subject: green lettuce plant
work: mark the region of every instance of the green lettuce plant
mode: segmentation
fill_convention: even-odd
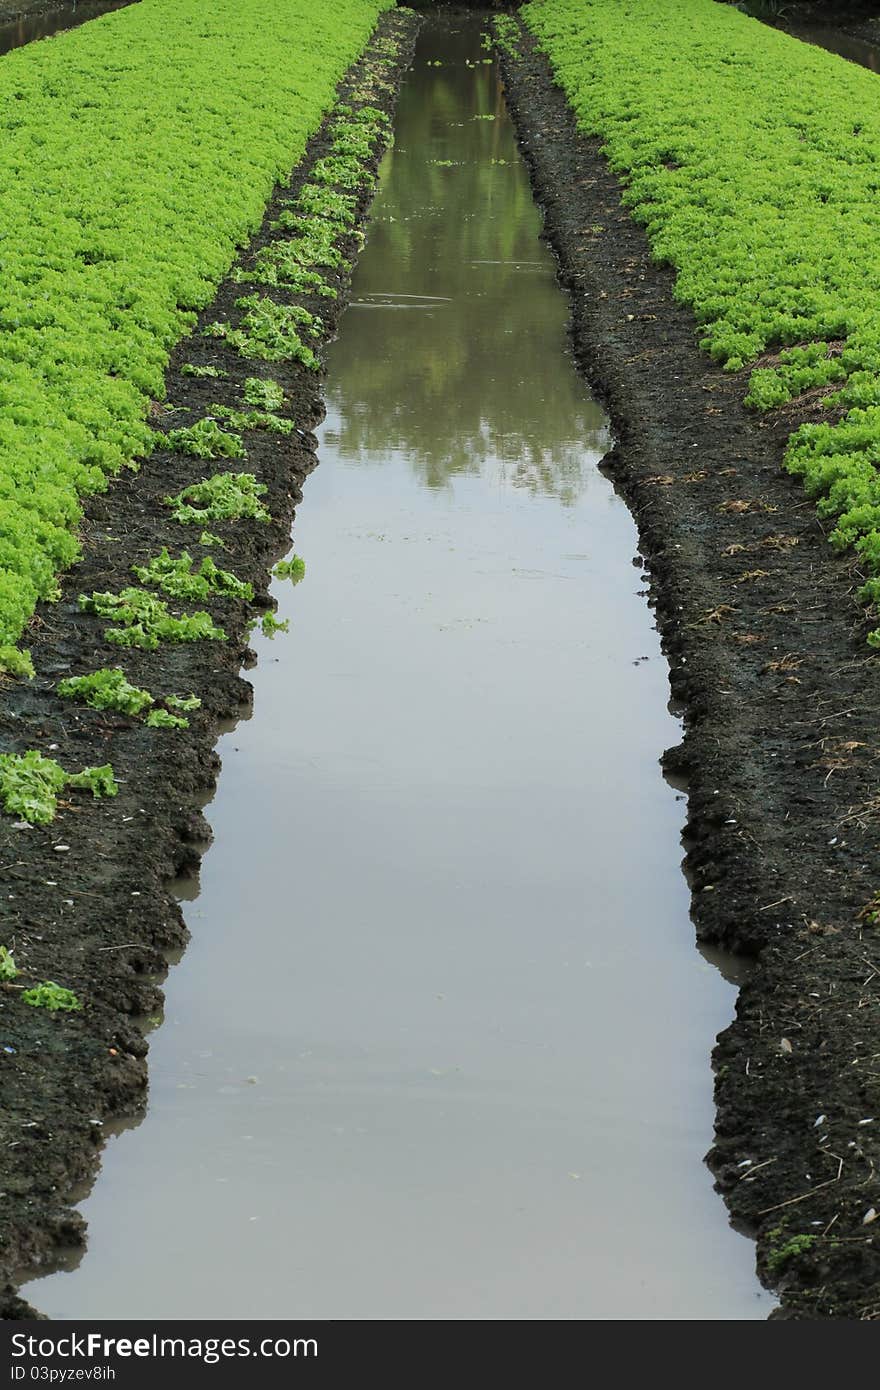
[[[37,601],[55,592],[57,573],[78,559],[82,498],[105,489],[110,478],[149,453],[157,436],[148,422],[152,402],[162,400],[169,355],[211,300],[240,248],[257,229],[274,185],[287,179],[334,99],[337,84],[366,44],[376,21],[391,0],[335,0],[331,6],[291,0],[150,0],[4,56],[0,78],[0,183],[10,194],[0,210],[3,271],[0,348],[0,672],[25,676],[33,670],[16,645]],[[282,329],[263,338],[260,322],[244,327],[244,350],[269,359],[275,351],[315,366],[314,353],[299,336]]]
[[[647,232],[654,259],[675,269],[675,295],[695,316],[702,346],[728,372],[751,369],[745,402],[766,411],[817,391],[842,418],[800,426],[789,438],[785,462],[833,525],[831,544],[854,550],[868,574],[863,600],[878,605],[880,568],[880,248],[877,211],[880,192],[880,110],[875,73],[765,26],[714,0],[658,0],[621,9],[618,0],[532,0],[519,12],[546,52],[584,134],[599,137],[608,160],[625,185],[624,201]],[[880,647],[880,627],[867,640]]]

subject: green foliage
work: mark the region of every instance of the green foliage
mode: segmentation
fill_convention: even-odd
[[[510,57],[515,60],[520,58],[521,54],[520,44],[521,38],[521,26],[515,18],[509,15],[499,15],[494,17],[492,23],[497,46]]]
[[[193,694],[187,697],[183,697],[175,695],[169,695],[164,699],[164,703],[171,708],[186,711],[192,711],[201,707],[201,699]]]
[[[790,1238],[786,1243],[771,1250],[767,1258],[767,1267],[770,1274],[777,1275],[782,1271],[792,1259],[812,1248],[818,1240],[818,1236],[813,1234],[802,1234]]]
[[[201,420],[191,427],[172,430],[165,435],[167,446],[175,451],[207,459],[228,458],[235,459],[246,458],[246,452],[239,435],[225,431],[212,418],[208,417]]]
[[[80,609],[111,620],[118,625],[105,629],[104,636],[107,641],[119,645],[154,650],[163,642],[185,642],[201,640],[226,640],[226,632],[215,626],[208,612],[201,611],[176,617],[171,614],[165,601],[143,590],[127,587],[118,594],[106,592],[79,596]]]
[[[45,757],[33,749],[22,755],[0,754],[0,799],[6,812],[34,824],[47,824],[54,818],[58,793],[66,786],[67,776],[56,761]]]
[[[327,6],[296,0],[151,0],[5,55],[0,74],[0,162],[3,301],[0,323],[0,660],[9,672],[13,648],[38,600],[53,593],[56,573],[78,559],[81,498],[106,488],[108,478],[151,450],[148,405],[164,395],[164,373],[173,347],[193,325],[233,261],[236,249],[257,229],[273,186],[288,176],[333,100],[336,85],[365,44],[387,0],[337,0]]]
[[[247,411],[221,405],[215,404],[211,406],[211,411],[237,431],[248,429],[264,429],[271,432],[287,435],[294,431],[295,426],[293,421],[285,419],[270,411],[252,409]]]
[[[793,7],[784,0],[738,0],[736,7],[745,14],[766,22],[773,22],[782,17]]]
[[[331,186],[335,188],[357,189],[364,180],[364,170],[361,162],[356,156],[344,155],[329,155],[315,162],[309,178],[312,182]]]
[[[14,980],[19,973],[12,955],[7,947],[0,945],[0,982],[8,982]]]
[[[310,225],[306,225],[307,220],[287,210],[281,213],[273,228],[286,230],[301,229],[302,235],[290,240],[278,239],[261,248],[252,259],[250,268],[237,271],[233,278],[242,282],[253,282],[283,287],[293,292],[335,298],[337,293],[314,267],[336,268],[344,265],[342,255],[333,243],[339,232],[337,225],[312,219]],[[244,355],[257,356],[253,351]]]
[[[64,698],[75,699],[97,710],[110,710],[136,717],[148,710],[144,721],[148,726],[184,728],[189,726],[189,720],[170,714],[170,710],[190,711],[200,707],[201,701],[197,696],[181,697],[173,694],[161,698],[160,703],[168,708],[154,708],[157,699],[149,691],[129,684],[121,668],[102,668],[88,675],[66,679],[58,684],[57,691]]]
[[[157,587],[170,596],[188,601],[204,600],[212,596],[237,598],[249,601],[254,597],[251,583],[239,580],[234,574],[218,567],[212,558],[205,557],[197,569],[193,570],[194,558],[185,550],[176,559],[165,548],[145,566],[133,566],[132,571],[144,585]]]
[[[274,229],[296,233],[293,239],[286,241],[280,239],[267,247],[264,259],[271,260],[279,266],[279,275],[283,275],[287,263],[294,265],[318,266],[334,269],[347,266],[341,252],[335,244],[336,239],[349,228],[342,229],[336,220],[315,215],[306,215],[287,209],[281,212],[278,218],[272,225]]]
[[[660,0],[627,10],[624,23],[617,0],[533,0],[520,11],[546,51],[584,132],[601,137],[611,165],[626,181],[625,201],[647,230],[655,260],[675,267],[677,297],[696,314],[704,347],[725,369],[736,372],[765,352],[780,350],[777,362],[753,370],[746,403],[766,411],[816,388],[829,393],[828,402],[847,411],[837,424],[805,424],[790,437],[785,463],[818,501],[819,516],[835,520],[831,543],[856,549],[870,580],[880,577],[880,251],[877,216],[880,187],[880,110],[876,98],[876,75],[822,50],[760,25],[715,0]],[[876,604],[880,590],[872,581],[862,591],[866,601]],[[867,640],[880,648],[880,627]]]
[[[272,572],[274,576],[279,579],[289,578],[295,584],[299,583],[304,577],[306,568],[304,559],[294,554],[289,560],[279,561],[274,567]]]
[[[177,494],[163,499],[172,508],[175,519],[185,523],[198,523],[247,519],[270,521],[270,514],[259,499],[267,492],[266,486],[258,482],[252,473],[226,473],[215,475],[200,482],[188,485]]]
[[[355,196],[321,185],[306,183],[297,197],[294,205],[308,216],[315,216],[334,223],[341,229],[350,229],[355,225],[357,200]]]
[[[205,329],[206,334],[224,339],[245,358],[272,361],[298,361],[309,369],[317,370],[320,364],[314,352],[304,344],[298,333],[298,326],[305,326],[311,336],[317,336],[321,330],[321,321],[300,306],[283,305],[260,295],[244,296],[236,301],[236,306],[245,310],[239,328],[235,329],[227,322],[214,322]]]
[[[285,633],[289,631],[289,619],[281,620],[276,619],[273,614],[269,613],[264,615],[261,620],[261,629],[264,635],[273,640],[276,633],[281,632]]]
[[[199,537],[199,544],[205,547],[209,547],[218,546],[223,549],[227,548],[224,541],[219,537],[213,533],[203,529]]]
[[[6,812],[32,824],[48,824],[55,818],[58,794],[66,787],[91,790],[94,796],[116,796],[117,789],[110,764],[97,768],[86,768],[81,774],[67,774],[57,761],[46,757],[35,750],[29,750],[22,755],[0,754],[0,800]]]
[[[106,764],[99,767],[91,767],[84,769],[81,773],[69,775],[67,779],[67,784],[70,788],[91,791],[94,799],[98,799],[105,796],[115,797],[119,791],[110,765]]]
[[[44,1008],[52,1012],[61,1011],[79,1011],[83,1007],[81,1002],[74,992],[51,981],[45,981],[37,986],[24,991],[21,996],[23,1002],[34,1007]]]
[[[149,691],[129,684],[121,667],[111,668],[102,668],[86,675],[64,679],[57,685],[57,693],[63,698],[77,700],[96,710],[110,710],[136,717],[155,702]]]
[[[262,379],[250,377],[244,381],[242,393],[244,401],[249,406],[268,411],[277,411],[284,408],[285,402],[285,397],[283,389],[277,381],[271,378]]]
[[[210,365],[200,366],[189,363],[184,363],[180,369],[182,374],[198,378],[225,378],[228,374],[223,370]]]
[[[0,674],[7,674],[18,677],[30,678],[34,677],[34,667],[29,653],[10,645],[1,645],[0,650]],[[3,577],[0,573],[0,586],[2,586]]]
[[[189,721],[184,717],[176,715],[165,709],[158,708],[151,711],[147,716],[145,722],[149,727],[158,728],[167,728],[176,729],[189,727]]]

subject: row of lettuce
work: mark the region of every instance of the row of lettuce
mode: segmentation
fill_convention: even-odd
[[[372,102],[392,87],[383,69],[397,55],[394,39],[374,38],[362,75],[352,84],[348,102],[337,102],[326,125],[328,153],[313,164],[298,192],[280,199],[281,210],[260,250],[243,255],[233,278],[246,287],[268,283],[272,288],[241,295],[235,303],[236,323],[211,321],[191,343],[206,361],[184,363],[180,374],[209,380],[235,404],[214,402],[189,425],[155,432],[155,439],[166,451],[191,458],[201,474],[208,463],[222,468],[197,478],[163,500],[180,533],[180,546],[173,554],[167,546],[132,569],[121,590],[79,595],[79,609],[104,621],[104,641],[115,650],[154,650],[167,643],[227,640],[227,633],[205,608],[188,606],[210,601],[216,610],[237,601],[247,607],[255,600],[253,585],[217,563],[208,550],[234,550],[235,528],[243,521],[268,524],[267,485],[239,466],[248,460],[247,437],[257,431],[289,436],[296,428],[283,383],[271,374],[277,364],[297,364],[313,372],[320,362],[300,336],[305,330],[314,340],[324,332],[320,318],[295,300],[297,295],[313,304],[339,293],[327,271],[347,273],[352,267],[342,253],[362,239],[357,227],[359,194],[372,182],[378,152],[390,141],[390,118]],[[89,790],[95,797],[117,795],[112,767],[88,768],[74,776],[34,749],[22,754],[0,753],[0,807],[29,824],[49,824],[55,817],[58,793],[65,788]],[[187,728],[187,713],[201,706],[196,695],[155,694],[130,682],[122,666],[114,664],[61,680],[55,689],[60,698],[137,719],[153,728]],[[274,577],[300,582],[305,563],[295,555],[274,566]],[[243,358],[246,373],[242,381],[218,362],[219,338],[228,366]],[[285,627],[268,612],[261,619],[268,636]],[[258,617],[252,610],[246,620],[252,628]],[[179,413],[169,405],[170,419]]]
[[[704,347],[729,372],[751,367],[746,403],[768,411],[818,387],[826,391],[831,423],[805,424],[791,435],[785,456],[788,469],[801,476],[822,517],[833,519],[832,544],[856,549],[868,579],[861,596],[866,603],[880,602],[880,105],[876,75],[764,25],[712,0],[531,0],[520,13],[545,50],[583,131],[601,138],[611,165],[624,179],[626,203],[646,228],[655,260],[675,267],[677,297],[694,310]],[[880,646],[880,628],[868,640]]]
[[[289,436],[295,429],[284,387],[270,364],[300,364],[311,372],[320,362],[304,338],[320,339],[324,327],[318,315],[293,301],[298,294],[314,304],[338,294],[329,274],[351,269],[341,250],[357,243],[358,198],[372,180],[376,154],[391,139],[389,118],[371,102],[392,88],[383,66],[397,57],[394,39],[374,38],[361,78],[352,85],[348,102],[337,102],[327,126],[329,153],[313,165],[299,193],[285,200],[266,245],[243,258],[233,278],[250,291],[236,301],[235,322],[211,322],[203,331],[201,357],[214,360],[183,364],[182,375],[224,383],[231,375],[218,361],[218,339],[256,373],[222,388],[236,403],[215,403],[189,426],[156,433],[154,442],[199,464],[218,467],[163,499],[180,531],[180,546],[173,554],[167,547],[132,569],[133,579],[119,590],[80,595],[79,607],[105,621],[104,640],[116,652],[134,648],[151,651],[166,643],[226,640],[227,634],[206,609],[189,607],[209,600],[214,608],[254,602],[254,587],[217,563],[208,549],[234,550],[235,529],[242,521],[271,522],[265,499],[268,488],[251,472],[237,470],[248,460],[248,432],[263,431]],[[0,753],[0,807],[23,827],[53,823],[62,797],[78,791],[96,798],[115,797],[119,789],[111,763],[70,774],[57,760],[32,748],[22,753]],[[120,664],[65,678],[54,687],[58,697],[92,709],[99,717],[109,712],[156,729],[182,729],[202,702],[195,694],[156,693],[131,682]],[[6,945],[0,945],[0,991],[15,992],[23,1004],[62,1014],[81,1011],[84,1002],[71,988],[29,976]],[[305,574],[304,562],[294,554],[274,566],[274,577],[299,582]],[[268,635],[286,626],[265,612],[261,626]],[[57,853],[70,848],[56,842]]]
[[[274,185],[287,177],[334,99],[336,84],[362,50],[389,0],[247,0],[142,0],[139,4],[5,56],[0,63],[0,584],[0,670],[27,675],[30,661],[17,644],[38,600],[57,592],[57,574],[78,557],[77,527],[83,498],[150,451],[155,437],[146,422],[151,401],[162,398],[169,353],[210,300],[240,247],[257,228]],[[249,309],[253,337],[278,338],[271,308],[264,310],[256,293]],[[266,257],[253,280],[278,284],[286,269],[282,255],[277,265]]]

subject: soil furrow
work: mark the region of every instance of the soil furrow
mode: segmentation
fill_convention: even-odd
[[[673,298],[673,272],[652,262],[644,233],[621,204],[621,188],[593,140],[582,136],[543,56],[524,35],[521,61],[504,60],[507,92],[563,282],[571,293],[573,344],[584,372],[607,403],[617,438],[606,465],[637,519],[676,700],[685,712],[685,741],[665,755],[667,768],[688,781],[687,868],[693,887],[693,916],[699,938],[757,957],[755,970],[740,996],[736,1022],[720,1037],[716,1051],[717,1138],[708,1158],[734,1218],[758,1235],[758,1272],[783,1298],[779,1316],[877,1318],[880,1259],[868,1213],[877,1205],[877,1135],[880,1124],[877,933],[870,907],[875,891],[878,816],[877,659],[865,645],[866,623],[854,596],[860,579],[852,563],[833,555],[810,502],[780,464],[793,416],[758,418],[743,407],[744,379],[721,372],[699,351],[693,317]]]

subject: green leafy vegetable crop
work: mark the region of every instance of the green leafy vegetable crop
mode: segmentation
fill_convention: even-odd
[[[249,406],[269,411],[277,411],[283,408],[285,404],[284,391],[279,383],[273,379],[247,378],[244,383],[242,392],[244,401]]]
[[[188,601],[207,599],[212,596],[238,598],[249,602],[253,597],[253,586],[248,582],[242,581],[229,571],[219,568],[211,557],[205,557],[195,571],[193,557],[185,550],[175,559],[164,547],[159,556],[153,558],[144,566],[132,566],[133,572],[144,585],[158,587],[170,596]]]
[[[57,690],[60,697],[76,700],[98,710],[110,710],[136,717],[147,711],[144,723],[152,727],[186,728],[190,723],[186,718],[170,714],[171,710],[191,711],[200,707],[202,701],[196,696],[183,697],[172,694],[161,698],[161,703],[168,709],[154,708],[158,700],[148,691],[132,685],[128,682],[121,668],[103,668],[84,676],[69,678],[59,683]]]
[[[295,584],[299,583],[305,576],[306,567],[303,559],[294,554],[289,560],[282,560],[275,565],[272,572],[275,577],[281,579],[288,578]]]
[[[62,698],[77,700],[96,710],[109,710],[133,716],[137,716],[154,703],[153,696],[146,690],[129,683],[122,669],[118,667],[100,669],[87,675],[64,679],[57,685],[57,692]]]
[[[118,789],[113,774],[111,766],[107,764],[100,767],[90,767],[77,774],[72,774],[67,777],[67,785],[72,788],[82,790],[90,790],[95,799],[107,796],[116,796]]]
[[[164,702],[170,708],[187,711],[191,711],[200,708],[202,702],[200,698],[193,695],[187,697],[183,697],[175,695],[169,695],[165,697]]]
[[[168,447],[176,451],[194,456],[213,460],[221,457],[236,459],[246,458],[246,452],[239,435],[223,430],[214,419],[206,418],[199,421],[191,427],[172,430],[166,434],[165,439]]]
[[[28,660],[14,649],[37,600],[53,592],[56,573],[77,559],[81,498],[105,488],[109,477],[151,450],[154,436],[146,421],[150,400],[162,399],[168,357],[233,263],[236,251],[257,228],[275,183],[286,179],[334,98],[336,84],[364,47],[379,14],[391,0],[246,0],[145,0],[4,57],[0,74],[0,229],[3,291],[0,335],[0,669],[26,675]],[[250,347],[265,356],[259,332],[245,331]],[[288,343],[307,362],[311,349]]]
[[[91,790],[94,797],[115,796],[118,790],[109,764],[95,768],[87,768],[78,774],[69,774],[53,759],[46,757],[34,749],[22,754],[0,754],[0,800],[6,812],[32,824],[47,824],[55,818],[58,794],[66,788]]]
[[[275,433],[289,435],[295,428],[294,422],[283,418],[271,411],[254,409],[242,410],[214,403],[211,407],[212,412],[237,431],[248,429],[262,429]]]
[[[82,1009],[82,1003],[74,992],[51,981],[45,981],[37,986],[24,991],[21,996],[24,1003],[36,1007],[44,1008],[52,1012],[61,1011],[78,1011]]]
[[[223,370],[210,365],[199,366],[190,363],[186,363],[181,366],[181,374],[191,376],[197,378],[224,378],[228,374]]]
[[[356,217],[356,196],[344,193],[311,183],[307,183],[300,192],[296,200],[296,205],[305,214],[319,217],[333,221],[342,229],[354,227]]]
[[[176,715],[166,709],[157,708],[153,710],[146,716],[145,723],[150,727],[176,729],[189,727],[189,722],[185,717]]]
[[[301,306],[279,304],[269,298],[255,294],[238,299],[235,306],[245,310],[239,328],[232,328],[229,323],[221,321],[210,324],[204,331],[209,336],[223,338],[245,358],[272,361],[298,361],[312,370],[317,370],[320,364],[316,355],[301,339],[298,329],[303,326],[311,337],[317,337],[321,330],[321,321]]]
[[[127,588],[116,594],[105,592],[79,596],[79,605],[81,609],[111,620],[118,625],[105,628],[104,636],[107,641],[118,645],[154,650],[163,642],[184,642],[202,640],[226,640],[226,632],[214,624],[209,614],[202,610],[177,617],[171,614],[165,601],[141,589]]]

